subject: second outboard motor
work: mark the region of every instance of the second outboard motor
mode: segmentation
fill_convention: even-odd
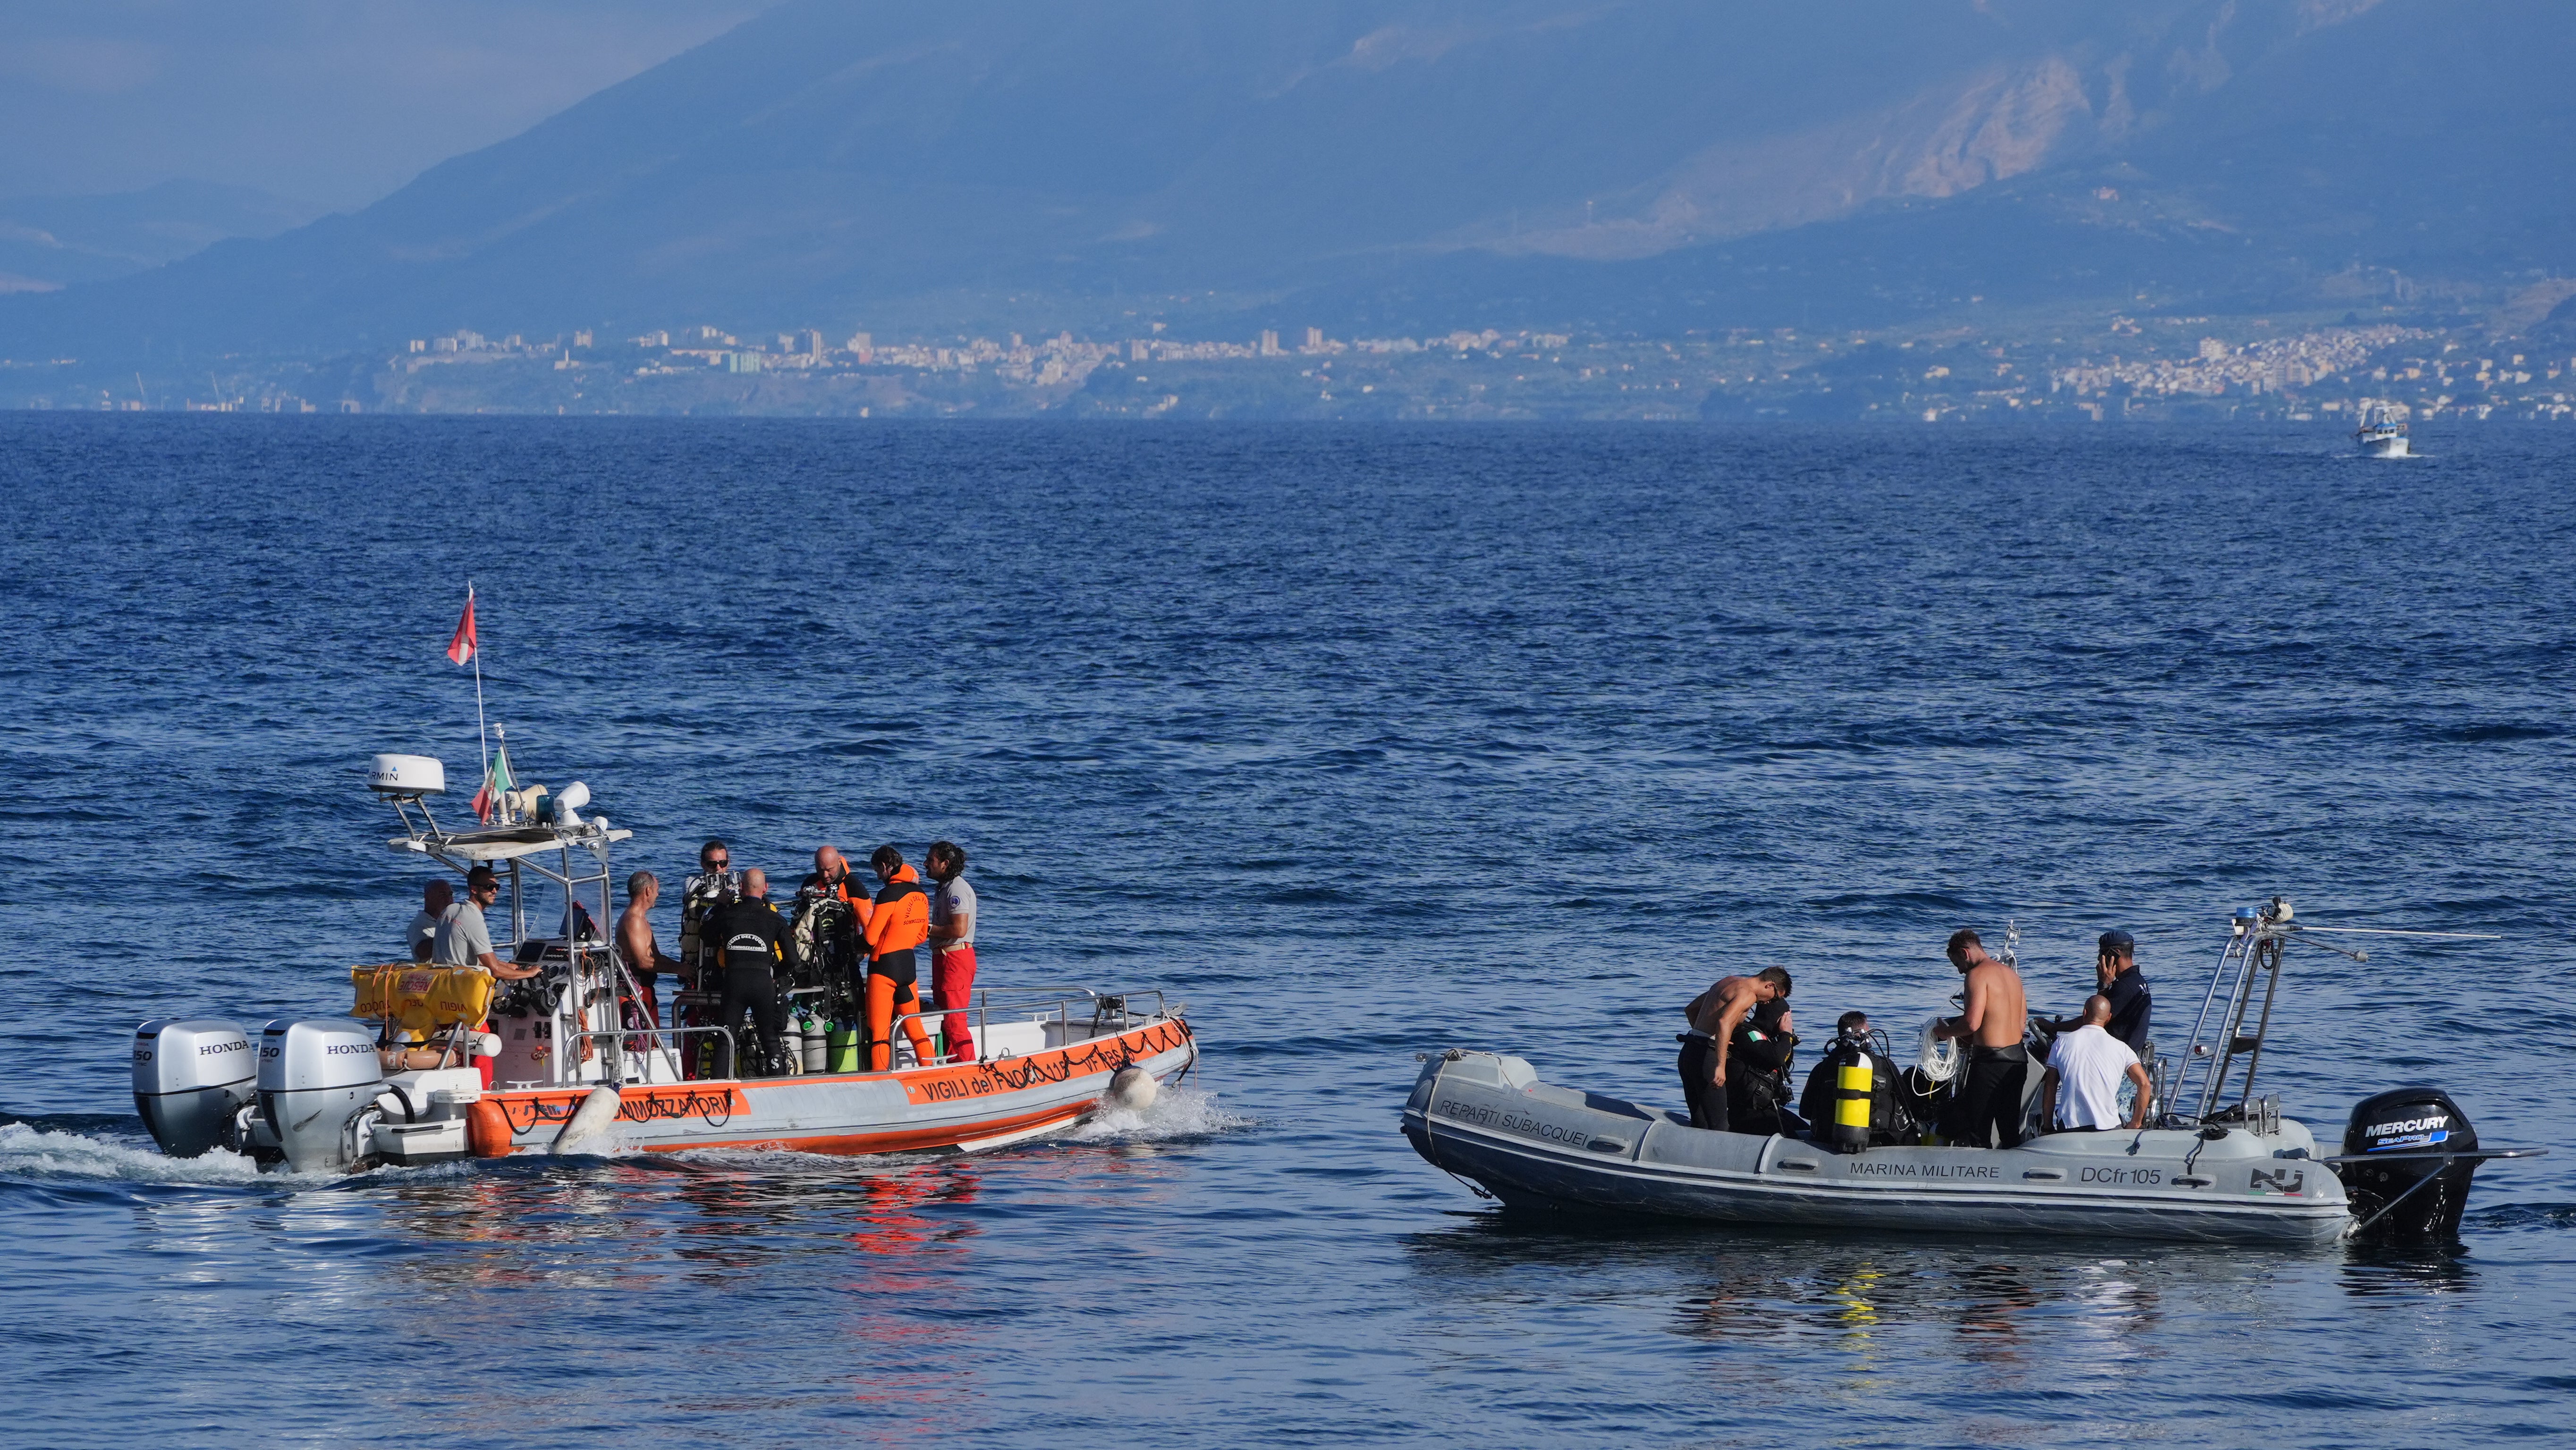
[[[244,1029],[232,1022],[210,1019],[175,1021],[157,1018],[138,1027],[133,1052],[132,1076],[136,1109],[161,1150],[170,1157],[197,1157],[224,1142],[235,1114],[255,1097],[255,1056]]]
[[[257,1072],[258,1107],[290,1166],[296,1172],[345,1171],[353,1167],[357,1151],[347,1126],[379,1096],[381,1076],[373,1029],[349,1018],[270,1021],[262,1031]]]
[[[2394,1205],[2369,1231],[2400,1239],[2455,1238],[2479,1160],[2474,1127],[2447,1094],[2432,1087],[2409,1087],[2376,1094],[2353,1109],[2341,1151],[2349,1161],[2334,1165],[2351,1196],[2356,1216],[2365,1222]],[[2444,1152],[2471,1155],[2445,1161]],[[2371,1161],[2376,1155],[2388,1155],[2385,1161]]]

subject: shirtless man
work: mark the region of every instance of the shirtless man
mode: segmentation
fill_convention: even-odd
[[[1965,1009],[1960,1017],[1942,1020],[1935,1028],[1935,1037],[1968,1042],[1967,1065],[1947,1122],[1947,1134],[1955,1144],[2012,1148],[2021,1142],[2022,1094],[2029,1058],[2021,1044],[2028,1018],[2023,984],[2014,968],[1988,955],[1975,931],[1963,929],[1951,935],[1946,949],[1950,962],[1966,978]]]
[[[1677,1064],[1694,1127],[1718,1131],[1729,1131],[1726,1079],[1728,1048],[1738,1026],[1760,1004],[1788,998],[1791,990],[1790,974],[1776,965],[1751,976],[1723,977],[1685,1006],[1689,1026]]]
[[[619,919],[616,942],[619,959],[635,982],[637,1010],[654,1026],[661,1026],[656,988],[658,972],[680,970],[681,962],[660,952],[649,916],[658,899],[658,877],[641,870],[630,875],[627,884],[629,902]]]

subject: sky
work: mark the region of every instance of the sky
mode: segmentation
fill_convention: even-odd
[[[115,0],[9,0],[0,6],[0,196],[119,193],[178,178],[253,187],[326,209],[350,209],[372,202],[443,159],[502,140],[579,100],[727,30],[774,0]]]

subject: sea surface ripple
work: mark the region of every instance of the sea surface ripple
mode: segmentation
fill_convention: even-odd
[[[2361,462],[2334,431],[904,426],[785,422],[72,416],[0,417],[0,686],[0,1218],[14,1444],[765,1444],[833,1437],[979,1444],[2464,1445],[2565,1442],[2576,1383],[2576,1156],[2486,1169],[2460,1253],[1896,1239],[1514,1222],[1413,1156],[1394,1129],[1415,1054],[1463,1044],[1525,1054],[1548,1079],[1669,1103],[1677,1006],[1720,971],[1781,962],[1811,1044],[1845,1006],[1910,1023],[1945,1004],[1944,934],[2018,922],[2035,1005],[2073,1008],[2100,929],[2129,927],[2177,1039],[2237,905],[2286,892],[2307,921],[2503,934],[2492,942],[2385,941],[2362,963],[2296,954],[2272,1081],[2324,1138],[2366,1092],[2417,1079],[2447,1086],[2490,1138],[2576,1146],[2570,1087],[2571,632],[2576,576],[2565,428],[2464,430],[2405,465]],[[421,880],[359,779],[371,751],[425,751],[472,775],[473,686],[441,657],[469,578],[479,591],[488,701],[528,779],[587,782],[643,866],[673,877],[713,833],[744,863],[792,870],[816,844],[965,842],[981,889],[986,980],[1165,988],[1186,1001],[1207,1056],[1196,1082],[1152,1112],[969,1159],[862,1161],[751,1153],[450,1166],[317,1181],[158,1158],[129,1109],[126,1035],[145,1016],[345,1011],[346,965],[393,956]]]

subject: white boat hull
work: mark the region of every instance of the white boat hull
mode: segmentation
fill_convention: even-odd
[[[1185,1021],[1174,1015],[1028,1055],[881,1072],[620,1085],[614,1142],[624,1150],[658,1152],[706,1148],[775,1149],[854,1155],[923,1151],[978,1151],[1033,1137],[1075,1122],[1099,1106],[1117,1072],[1131,1065],[1165,1082],[1193,1065],[1197,1050]],[[486,1093],[509,1127],[509,1152],[547,1151],[597,1083]]]
[[[2364,456],[2374,458],[2405,458],[2410,456],[2408,439],[2404,434],[2384,437],[2366,437],[2359,443]]]
[[[2008,1151],[1959,1147],[1885,1147],[1845,1156],[1800,1139],[1698,1130],[1679,1114],[1541,1083],[1524,1060],[1464,1051],[1436,1056],[1426,1066],[1403,1113],[1402,1127],[1418,1151],[1436,1166],[1480,1184],[1511,1208],[1616,1213],[1776,1228],[1968,1233],[1985,1236],[2048,1234],[2164,1240],[2320,1244],[2342,1237],[2353,1221],[2342,1183],[2322,1161],[2305,1126],[2284,1119],[2272,1135],[2233,1129],[2213,1140],[2189,1130],[2053,1134]]]

